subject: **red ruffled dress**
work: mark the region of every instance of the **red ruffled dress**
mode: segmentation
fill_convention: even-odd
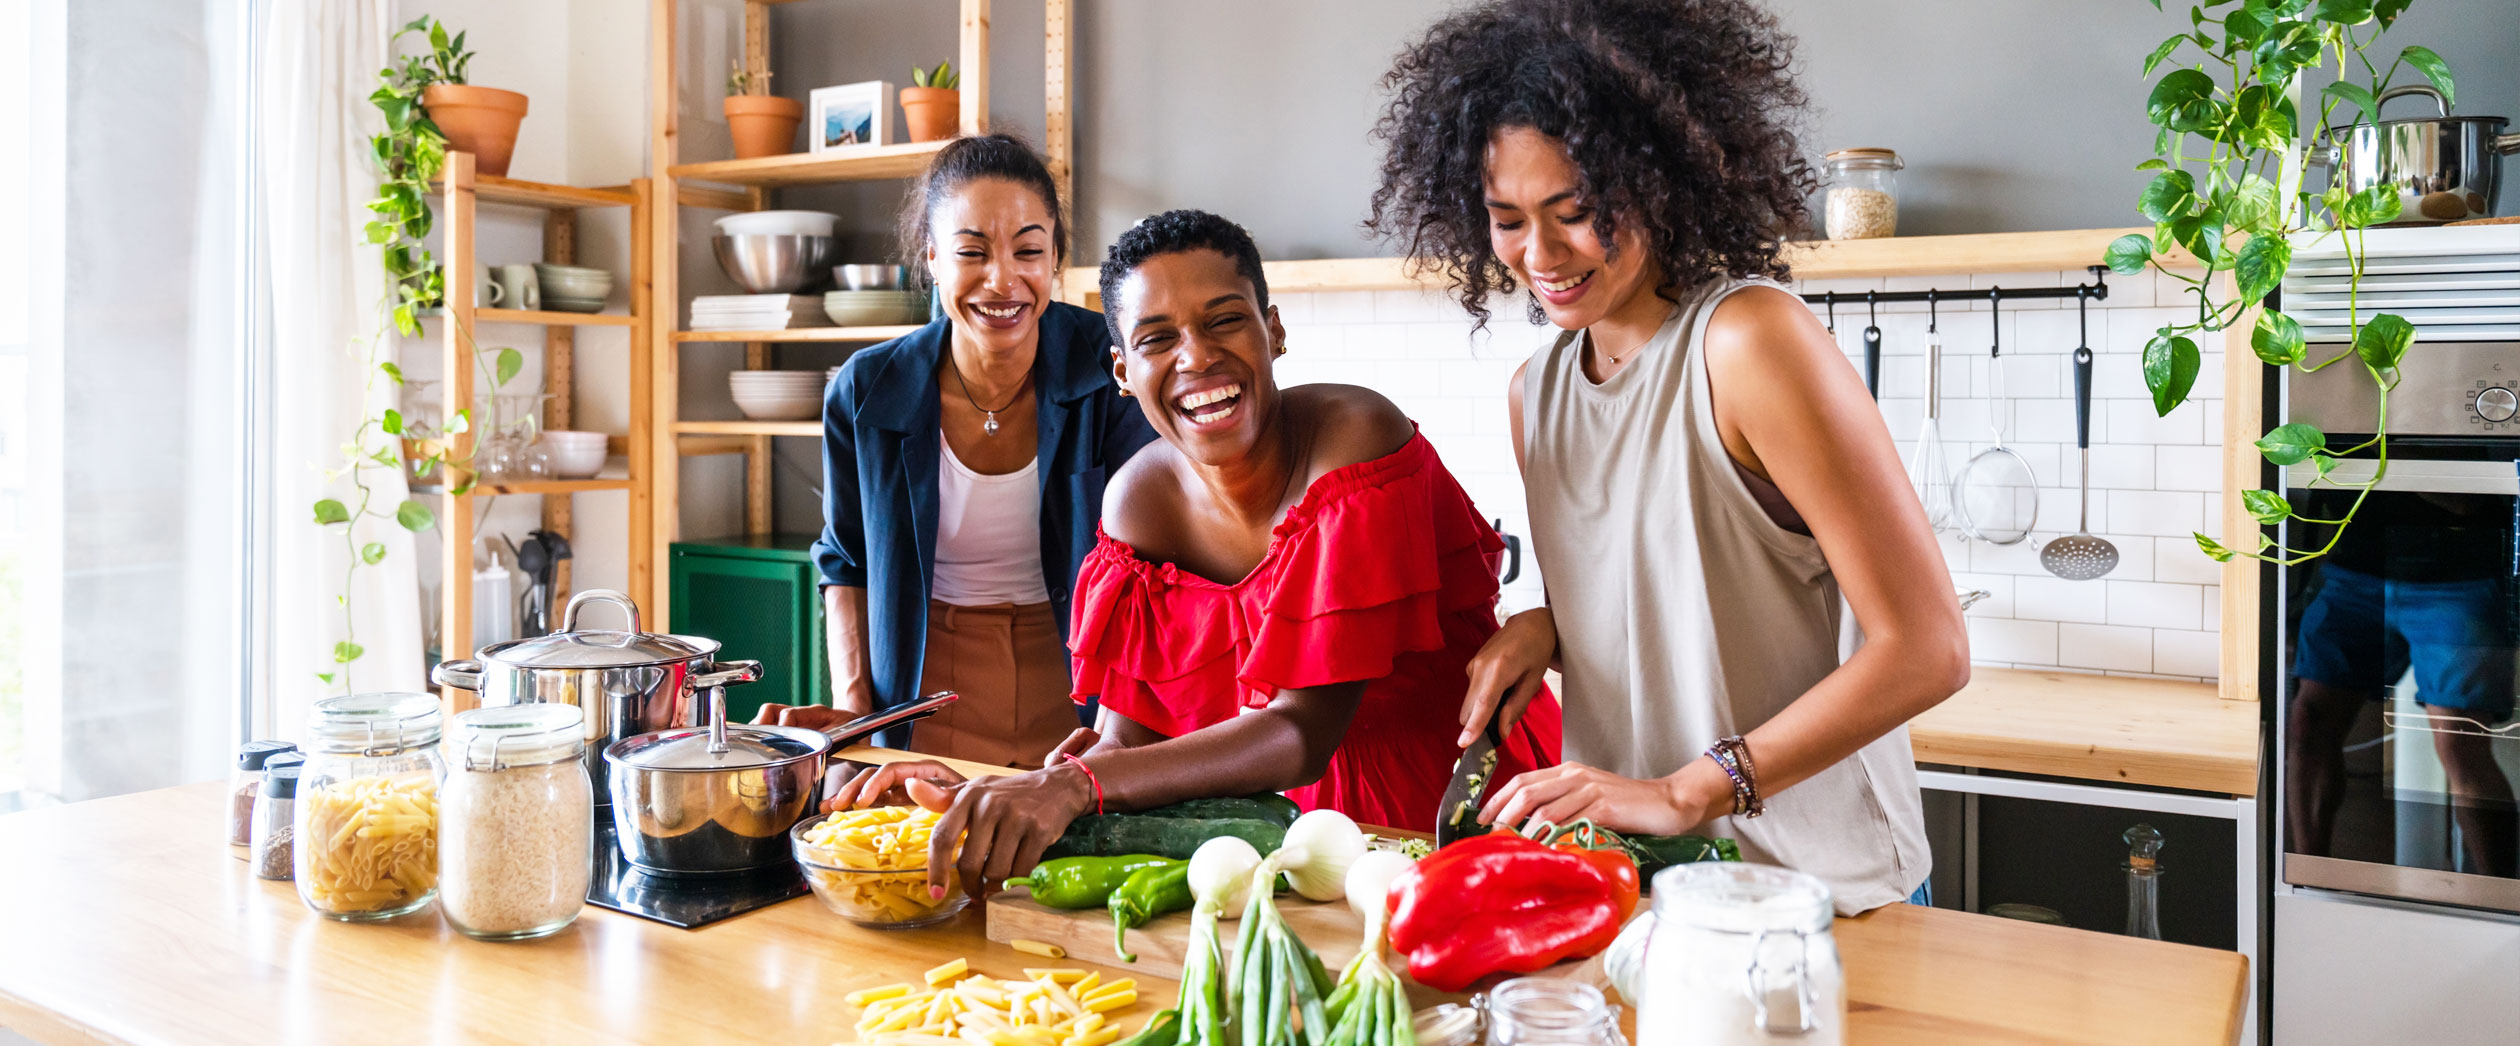
[[[1140,557],[1131,546],[1104,535],[1080,566],[1071,641],[1075,693],[1167,736],[1180,736],[1266,705],[1278,691],[1367,680],[1349,730],[1321,781],[1286,793],[1304,809],[1335,808],[1364,824],[1431,832],[1459,750],[1455,744],[1467,662],[1498,629],[1494,614],[1502,543],[1422,435],[1395,453],[1324,474],[1274,530],[1271,546],[1248,576],[1231,586]],[[1545,692],[1519,721],[1500,752],[1497,780],[1559,761],[1560,708]]]

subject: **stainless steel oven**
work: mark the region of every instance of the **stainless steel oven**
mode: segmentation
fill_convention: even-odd
[[[2370,458],[2348,458],[2323,480],[2309,464],[2289,469],[2285,490],[2297,514],[2282,536],[2290,548],[2328,548],[2326,555],[2280,570],[2279,720],[2282,881],[2300,885],[2520,913],[2520,817],[2513,782],[2520,779],[2520,721],[2515,721],[2515,669],[2520,667],[2520,548],[2514,545],[2514,511],[2520,508],[2520,254],[2475,240],[2375,235],[2358,294],[2346,295],[2343,259],[2311,260],[2285,283],[2283,308],[2303,321],[2316,360],[2345,350],[2349,313],[2393,312],[2415,321],[2421,337],[2402,362],[2389,401],[2390,462],[2378,485],[2360,489],[2378,470]],[[2351,357],[2316,372],[2287,376],[2282,419],[2317,425],[2338,449],[2362,444],[2378,426],[2378,399],[2368,371]],[[2324,521],[2340,519],[2360,500],[2353,525],[2341,529]]]

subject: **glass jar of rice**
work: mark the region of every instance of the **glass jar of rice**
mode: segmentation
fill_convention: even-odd
[[[488,940],[517,940],[549,935],[572,923],[584,905],[591,869],[593,799],[591,781],[583,766],[582,711],[566,704],[530,703],[475,709],[458,714],[443,747],[449,773],[441,795],[442,912],[451,926],[470,937]]]
[[[293,814],[295,834],[294,877],[300,898],[317,913],[347,921],[380,920],[416,911],[436,896],[438,876],[438,789],[444,773],[435,748],[442,732],[438,696],[424,693],[367,693],[326,699],[315,704],[309,722],[310,741]]]
[[[1897,172],[1903,168],[1903,162],[1893,150],[1882,148],[1851,148],[1826,154],[1825,229],[1828,239],[1839,240],[1889,237],[1895,234],[1898,201]]]

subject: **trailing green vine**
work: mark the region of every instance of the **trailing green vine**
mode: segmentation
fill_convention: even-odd
[[[2210,0],[2189,10],[2190,28],[2163,41],[2143,61],[2146,78],[2168,61],[2176,67],[2155,82],[2146,104],[2156,131],[2154,155],[2137,168],[2159,172],[2138,197],[2138,210],[2156,226],[2152,235],[2130,234],[2109,245],[2105,261],[2118,273],[2132,275],[2153,267],[2185,283],[2196,308],[2194,320],[2160,326],[2143,351],[2143,373],[2157,411],[2164,416],[2187,400],[2202,362],[2195,335],[2225,331],[2277,288],[2289,270],[2296,237],[2338,237],[2349,260],[2349,304],[2363,279],[2363,230],[2398,218],[2402,206],[2395,185],[2381,184],[2355,194],[2340,186],[2314,196],[2302,188],[2309,153],[2294,144],[2326,127],[2347,106],[2356,122],[2377,121],[2377,98],[2404,68],[2421,73],[2449,100],[2455,93],[2447,63],[2427,47],[2407,45],[2384,71],[2366,54],[2413,0]],[[2349,348],[2313,363],[2300,323],[2275,308],[2256,313],[2249,342],[2263,363],[2314,372],[2349,360],[2368,371],[2380,402],[2374,436],[2352,447],[2332,448],[2321,430],[2301,423],[2278,425],[2255,443],[2266,459],[2281,467],[2311,462],[2324,485],[2359,490],[2345,514],[2337,520],[2307,520],[2336,528],[2323,546],[2294,549],[2261,534],[2254,548],[2232,548],[2202,533],[2193,535],[2202,551],[2220,562],[2239,556],[2288,565],[2325,555],[2387,470],[2387,403],[2415,329],[2405,318],[2384,312],[2364,318],[2358,305],[2349,305]],[[2317,123],[2303,125],[2293,91],[2303,73],[2326,68],[2333,58],[2338,78],[2319,94]],[[2279,492],[2251,489],[2241,495],[2250,515],[2264,526],[2299,517]],[[2329,476],[2339,458],[2367,451],[2378,459],[2371,480],[2347,483]],[[2158,255],[2174,244],[2206,266],[2201,279],[2168,268]],[[2234,293],[2218,301],[2216,276],[2231,274]]]
[[[422,104],[422,94],[433,83],[463,83],[470,58],[461,32],[451,37],[436,19],[424,16],[398,30],[388,47],[398,49],[405,35],[421,33],[430,47],[427,54],[403,56],[378,73],[379,85],[369,96],[387,125],[369,144],[379,173],[378,195],[366,205],[374,217],[364,228],[364,243],[378,248],[388,284],[379,306],[383,321],[400,335],[418,336],[422,311],[444,305],[446,276],[423,242],[434,222],[427,197],[445,165],[447,141]],[[435,512],[420,500],[406,498],[387,510],[369,478],[373,470],[404,470],[408,443],[410,476],[423,479],[443,469],[451,494],[467,494],[475,484],[471,453],[455,454],[456,439],[472,427],[469,405],[454,411],[441,432],[431,419],[406,418],[395,408],[372,411],[380,379],[400,388],[405,378],[395,361],[379,358],[386,339],[379,333],[356,340],[347,350],[363,364],[362,417],[342,449],[339,464],[323,473],[327,484],[347,480],[353,490],[348,499],[322,497],[311,506],[318,527],[337,527],[348,556],[343,585],[335,600],[343,615],[343,634],[330,651],[333,668],[316,677],[351,693],[350,666],[366,652],[356,640],[352,596],[357,570],[381,562],[388,553],[383,542],[359,541],[357,526],[362,519],[390,520],[415,534],[435,526]],[[522,369],[521,353],[502,347],[486,363],[475,346],[472,354],[496,389]],[[470,331],[461,331],[467,345],[472,346]]]

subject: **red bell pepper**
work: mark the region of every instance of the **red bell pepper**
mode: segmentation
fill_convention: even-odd
[[[1641,880],[1638,866],[1623,842],[1615,833],[1596,825],[1587,818],[1562,827],[1542,824],[1546,831],[1541,840],[1554,849],[1574,853],[1601,869],[1612,881],[1619,903],[1619,913],[1622,924],[1634,912],[1641,895]]]
[[[1530,973],[1563,960],[1595,955],[1614,940],[1625,918],[1617,882],[1590,858],[1505,832],[1461,841],[1435,852],[1393,883],[1390,893],[1389,939],[1406,961],[1410,975],[1424,985],[1446,991],[1461,991],[1492,973]]]

